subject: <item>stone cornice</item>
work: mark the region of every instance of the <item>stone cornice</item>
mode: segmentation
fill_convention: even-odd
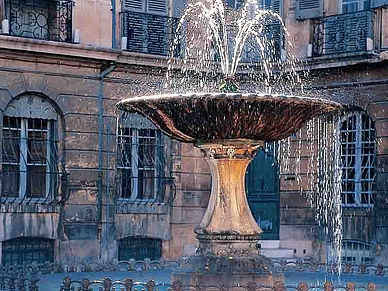
[[[58,42],[10,36],[6,35],[0,35],[0,54],[9,59],[39,62],[43,60],[56,63],[59,61],[63,64],[68,64],[72,65],[76,64],[89,67],[109,63],[116,63],[118,67],[137,66],[166,68],[167,64],[166,57],[139,53],[135,53],[91,46],[85,46],[78,44]]]

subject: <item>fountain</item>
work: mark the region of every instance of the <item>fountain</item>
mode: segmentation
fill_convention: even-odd
[[[253,218],[247,202],[244,182],[246,169],[258,149],[267,141],[275,141],[284,139],[297,131],[311,118],[338,110],[341,106],[334,102],[304,97],[251,93],[225,93],[225,91],[237,91],[238,87],[231,81],[235,75],[244,42],[250,36],[254,36],[259,46],[264,47],[259,34],[263,26],[260,21],[266,16],[275,14],[258,10],[248,13],[254,1],[248,1],[242,10],[242,18],[245,22],[238,21],[237,43],[230,59],[224,8],[221,0],[216,0],[206,6],[201,2],[190,5],[187,11],[195,11],[200,7],[209,21],[210,30],[213,34],[222,33],[214,36],[220,56],[222,71],[225,77],[224,85],[221,89],[222,93],[172,94],[130,98],[120,101],[117,105],[119,109],[141,114],[153,122],[159,129],[172,138],[183,142],[190,143],[201,149],[210,167],[212,178],[212,186],[209,204],[202,220],[195,230],[199,244],[196,254],[187,259],[173,275],[172,281],[180,281],[184,284],[200,284],[215,285],[233,283],[233,285],[254,283],[271,285],[277,280],[282,279],[282,275],[275,272],[269,259],[261,255],[257,244],[262,231]]]

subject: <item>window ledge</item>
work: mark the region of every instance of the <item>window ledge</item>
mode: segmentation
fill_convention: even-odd
[[[342,207],[345,208],[365,208],[367,209],[372,208],[375,206],[372,204],[342,204]]]
[[[117,202],[116,209],[116,213],[119,214],[130,214],[134,213],[155,214],[167,214],[168,212],[169,205],[168,203],[164,203],[156,202],[152,200],[135,200],[123,199],[119,199]]]
[[[33,202],[27,203],[29,204],[18,201],[15,201],[9,202],[6,200],[2,200],[0,204],[0,213],[55,213],[59,213],[60,208],[60,204],[38,204]]]

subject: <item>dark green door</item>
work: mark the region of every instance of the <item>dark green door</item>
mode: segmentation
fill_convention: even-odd
[[[277,147],[277,143],[268,143],[265,148],[259,149],[254,159],[249,165],[246,176],[246,186],[248,202],[253,215],[256,221],[263,231],[262,239],[271,240],[279,240],[279,168],[276,157]]]

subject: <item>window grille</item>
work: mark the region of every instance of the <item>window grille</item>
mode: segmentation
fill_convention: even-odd
[[[374,190],[375,184],[374,182],[376,173],[375,166],[375,150],[376,146],[375,137],[375,130],[373,121],[365,114],[356,113],[347,116],[341,123],[340,129],[341,149],[342,177],[342,200],[343,206],[364,206],[371,207],[374,203]]]
[[[18,265],[36,263],[54,262],[54,240],[41,238],[22,237],[2,242],[2,265]]]
[[[54,108],[46,101],[40,97],[29,95],[13,100],[7,107],[3,118],[2,139],[2,168],[0,201],[13,202],[27,202],[43,203],[53,201],[58,192],[59,178],[57,136],[56,128],[57,124],[57,115]]]
[[[374,264],[374,258],[375,248],[373,244],[366,242],[362,241],[350,240],[343,240],[342,245],[342,262],[346,264],[352,264],[356,265],[363,264]],[[328,251],[328,262],[334,262],[335,255],[333,256],[335,250],[331,247],[333,246],[329,244]]]
[[[162,258],[162,240],[160,239],[149,238],[137,237],[130,237],[122,239],[118,243],[118,261],[134,259],[137,260],[142,260],[148,258],[152,260],[156,260]]]
[[[72,8],[74,4],[74,1],[58,0],[5,0],[5,13],[6,17],[9,21],[10,27],[10,34],[15,36],[48,40],[62,42],[71,42],[72,38]]]
[[[152,123],[145,118],[138,115],[123,113],[118,128],[118,164],[117,168],[118,184],[118,198],[122,199],[142,201],[162,201],[164,196],[164,187],[166,180],[163,174],[164,170],[163,141],[163,137],[160,131],[155,128]]]

